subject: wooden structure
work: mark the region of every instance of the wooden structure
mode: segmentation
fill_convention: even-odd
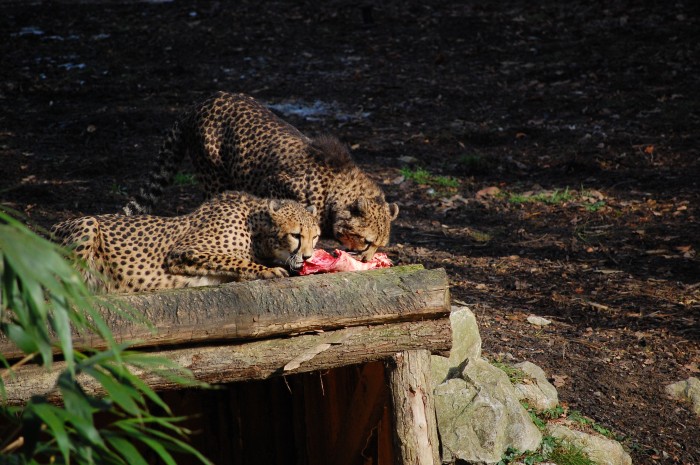
[[[444,270],[425,270],[419,265],[379,270],[231,284],[213,288],[198,288],[114,297],[140,311],[158,330],[154,335],[138,324],[105,312],[117,339],[140,340],[139,346],[176,361],[193,372],[198,380],[224,385],[220,390],[181,390],[151,373],[138,374],[161,393],[176,414],[192,415],[193,443],[216,464],[435,464],[440,463],[433,401],[429,379],[430,353],[445,353],[451,346],[448,281]],[[24,403],[32,394],[50,392],[60,363],[51,374],[32,366],[21,367],[16,378],[6,383],[9,403]],[[14,348],[0,339],[0,349],[9,359]],[[102,341],[82,339],[76,343],[98,347]],[[86,378],[83,388],[93,392],[99,387]]]

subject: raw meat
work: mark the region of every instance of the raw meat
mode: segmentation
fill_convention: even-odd
[[[392,263],[385,253],[376,253],[371,261],[365,262],[361,262],[346,252],[336,249],[333,254],[321,249],[316,250],[311,258],[304,262],[299,274],[304,275],[319,273],[367,270],[392,266]]]

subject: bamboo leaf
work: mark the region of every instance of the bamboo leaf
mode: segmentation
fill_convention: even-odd
[[[70,451],[71,447],[67,431],[66,431],[62,417],[63,410],[45,403],[34,403],[27,407],[32,408],[37,415],[52,431],[54,437],[66,463],[69,463],[70,459]]]
[[[110,398],[125,411],[131,415],[138,416],[142,413],[135,400],[142,401],[140,394],[128,384],[121,383],[117,381],[112,377],[94,368],[91,368],[84,371],[95,378],[105,390]]]
[[[129,465],[148,465],[148,463],[137,449],[133,445],[130,441],[122,437],[116,436],[109,436],[107,439],[108,443],[123,457]]]

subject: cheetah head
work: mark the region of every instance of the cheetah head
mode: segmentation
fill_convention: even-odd
[[[279,266],[284,266],[292,270],[297,270],[301,268],[304,261],[311,257],[320,235],[319,221],[317,217],[317,210],[315,206],[306,207],[294,201],[272,199],[268,205],[272,228],[267,253],[273,263]]]
[[[391,222],[397,217],[399,209],[395,203],[388,204],[381,195],[374,198],[361,197],[347,207],[339,209],[336,213],[333,225],[334,236],[347,248],[349,252],[357,254],[359,259],[365,262],[371,260],[378,248],[386,246],[389,241]]]

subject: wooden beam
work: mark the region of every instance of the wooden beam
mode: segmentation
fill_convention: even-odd
[[[380,363],[373,363],[363,365],[358,383],[352,396],[348,413],[341,426],[341,430],[335,439],[335,443],[331,449],[335,454],[328,463],[339,465],[352,465],[361,459],[363,450],[381,418],[388,395],[384,374],[384,366]]]
[[[347,328],[315,334],[305,334],[290,338],[278,338],[231,345],[219,345],[166,350],[154,354],[176,361],[179,365],[192,371],[196,379],[210,383],[226,383],[238,381],[261,379],[364,363],[390,358],[397,352],[426,349],[435,353],[448,351],[451,346],[451,333],[448,317],[442,319]],[[52,370],[48,371],[38,366],[25,365],[15,371],[15,376],[8,377],[5,383],[8,405],[22,405],[33,395],[49,393],[49,401],[60,401],[56,392],[51,392],[59,371],[65,368],[64,362],[55,362]],[[178,390],[179,386],[154,374],[134,368],[133,372],[156,390]],[[83,377],[80,382],[87,392],[100,394],[97,383],[91,378]],[[305,360],[300,363],[285,371],[284,367],[294,360]],[[303,354],[315,354],[307,360]]]
[[[154,347],[178,346],[236,340],[253,340],[318,330],[338,329],[343,327],[437,318],[448,314],[450,310],[448,279],[444,269],[424,270],[420,264],[377,270],[316,275],[300,277],[232,283],[215,287],[200,287],[131,295],[107,296],[115,304],[125,304],[152,323],[156,330],[155,334],[141,323],[134,322],[106,309],[101,310],[118,341],[139,340],[137,347]],[[0,351],[8,360],[24,356],[8,339],[0,338]],[[104,348],[103,341],[93,338],[77,337],[74,344],[78,347]]]
[[[440,465],[438,436],[433,396],[430,379],[430,352],[426,350],[411,350],[398,353],[393,357],[393,365],[389,370],[390,391],[393,405],[394,431],[394,440],[396,463],[404,465]]]

